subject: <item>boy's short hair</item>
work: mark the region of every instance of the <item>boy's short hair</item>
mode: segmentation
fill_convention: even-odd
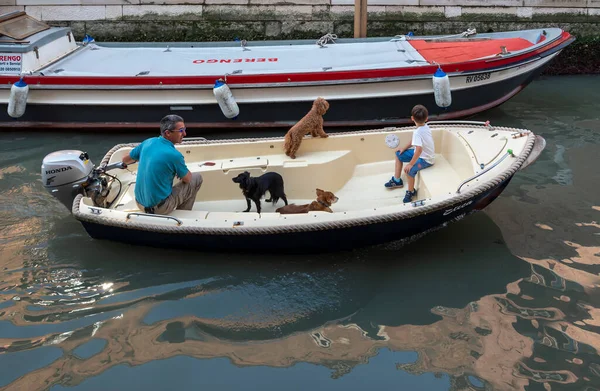
[[[419,123],[424,123],[428,118],[428,111],[426,107],[422,105],[417,105],[415,106],[414,106],[411,112],[411,114],[415,121]]]

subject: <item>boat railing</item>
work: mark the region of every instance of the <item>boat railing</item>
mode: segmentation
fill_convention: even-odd
[[[512,149],[508,149],[506,153],[496,162],[490,166],[473,176],[463,181],[458,187],[456,193],[459,194],[461,189],[464,185],[477,178],[489,171],[495,167],[503,161],[506,157],[511,156],[515,157],[514,156]]]
[[[182,221],[172,216],[162,215],[151,214],[147,213],[132,212],[127,214],[126,219],[129,220],[131,215],[132,216],[155,217],[156,218],[171,219],[176,221],[178,226],[180,226],[183,224]]]

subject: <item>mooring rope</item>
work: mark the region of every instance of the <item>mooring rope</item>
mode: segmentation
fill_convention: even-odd
[[[326,44],[331,43],[336,43],[335,40],[339,37],[335,34],[329,33],[319,38],[316,42],[316,44],[321,47],[326,47]]]

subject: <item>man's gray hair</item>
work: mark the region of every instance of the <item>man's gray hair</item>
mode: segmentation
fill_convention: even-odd
[[[179,122],[183,122],[184,121],[182,117],[178,115],[171,114],[162,118],[160,122],[160,132],[162,136],[167,131],[169,131],[174,130],[177,123]]]

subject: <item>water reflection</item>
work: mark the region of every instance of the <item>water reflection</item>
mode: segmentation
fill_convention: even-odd
[[[480,382],[501,389],[509,373],[517,390],[536,376],[523,373],[513,377],[515,369],[536,367],[522,360],[532,356],[536,339],[514,327],[522,319],[551,322],[565,319],[565,313],[555,306],[528,308],[520,303],[522,284],[539,286],[538,281],[556,281],[513,256],[508,250],[496,225],[482,212],[459,223],[452,229],[439,231],[399,251],[393,244],[334,256],[292,257],[284,261],[273,255],[220,255],[165,251],[90,240],[84,247],[74,245],[85,236],[59,237],[48,241],[49,259],[69,260],[70,264],[51,269],[45,276],[46,286],[10,308],[21,316],[11,319],[14,329],[1,325],[2,335],[14,337],[5,339],[4,353],[32,351],[51,345],[60,346],[64,354],[54,362],[15,381],[11,386],[31,389],[41,376],[52,384],[76,385],[121,364],[136,366],[181,355],[204,359],[225,357],[238,366],[290,367],[302,362],[329,368],[332,379],[345,376],[377,356],[381,350],[418,352],[415,361],[397,365],[397,369],[413,374],[444,372],[454,386]],[[103,341],[85,359],[78,351],[97,340]],[[39,280],[28,278],[27,286],[41,284]],[[12,335],[31,335],[28,340],[19,339]],[[518,280],[528,273],[532,278]]]

